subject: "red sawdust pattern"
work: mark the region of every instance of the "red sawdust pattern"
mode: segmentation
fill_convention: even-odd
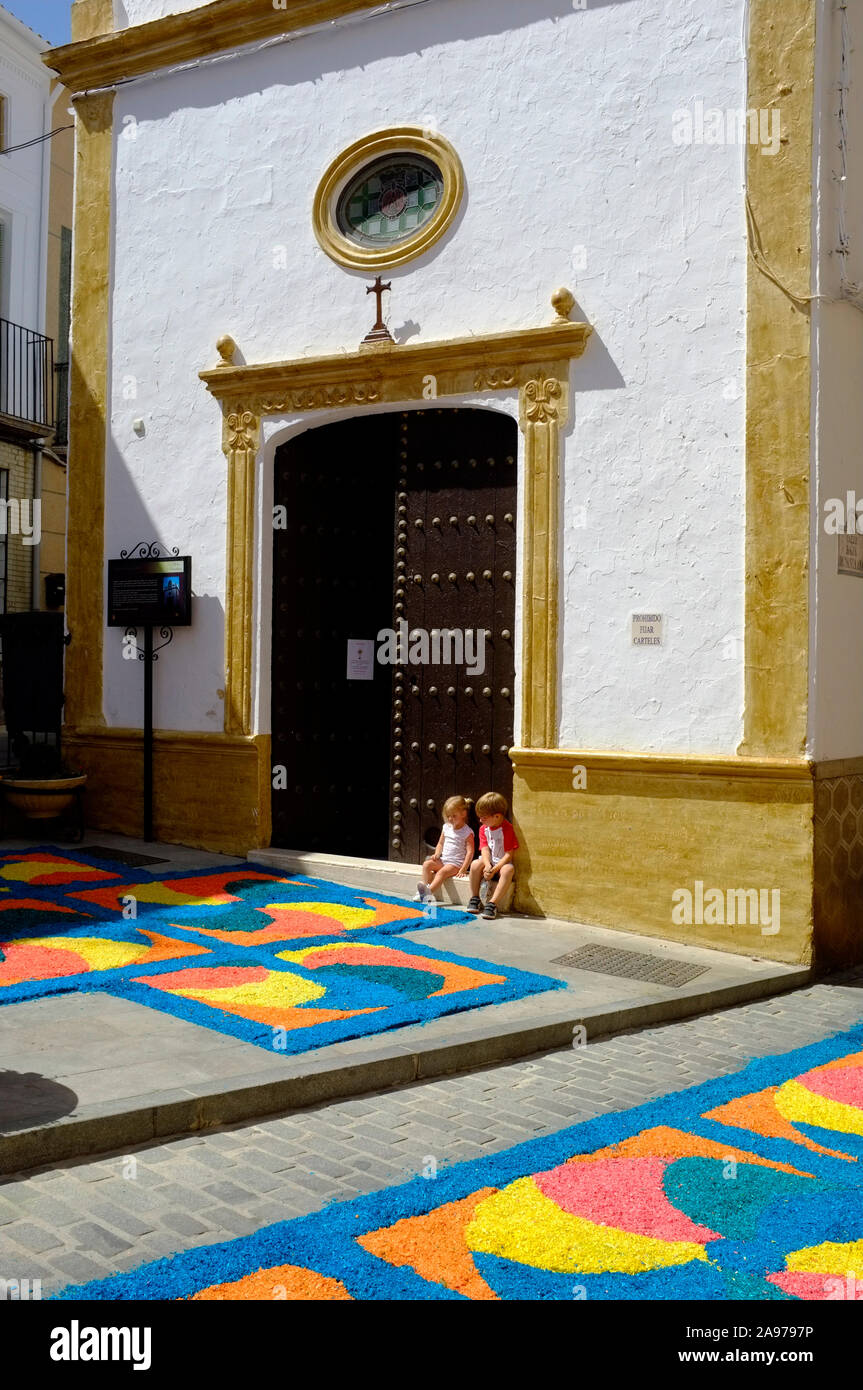
[[[328,935],[337,935],[348,930],[335,920],[316,913],[298,911],[290,907],[280,908],[269,905],[254,910],[274,919],[272,923],[251,931],[237,931],[180,924],[184,929],[234,945],[244,946]]]
[[[191,1301],[271,1301],[275,1300],[302,1301],[352,1301],[352,1297],[342,1282],[298,1266],[284,1265],[255,1272],[236,1281],[212,1286],[201,1290],[191,1296]]]
[[[86,973],[91,968],[84,957],[63,949],[25,944],[3,943],[5,959],[0,961],[0,986]]]
[[[89,914],[77,909],[38,899],[16,898],[0,899],[0,911],[10,911],[24,909],[36,909],[44,915],[47,923],[54,914],[65,914],[92,920]],[[8,926],[5,930],[9,930]]]
[[[261,982],[267,979],[270,973],[264,966],[216,966],[193,968],[169,972],[163,975],[142,977],[134,983],[145,983],[159,989],[170,991],[179,989],[202,990],[239,987],[248,984]]]
[[[863,1069],[857,1067],[840,1069],[832,1068],[828,1070],[819,1068],[802,1074],[796,1080],[809,1091],[828,1100],[854,1108],[863,1110]]]
[[[590,1163],[597,1159],[622,1157],[656,1156],[674,1159],[688,1157],[710,1157],[722,1160],[732,1159],[806,1177],[814,1176],[785,1163],[769,1160],[748,1152],[669,1127],[659,1126],[642,1132],[615,1145],[584,1155],[575,1155],[566,1161],[570,1163]]]
[[[294,885],[293,881],[262,872],[235,869],[203,877],[190,877],[166,880],[154,879],[146,883],[128,884],[121,885],[117,888],[104,888],[72,893],[72,897],[92,902],[112,910],[122,911],[122,900],[124,896],[140,894],[140,889],[155,886],[163,886],[169,893],[206,900],[205,905],[222,905],[243,901],[240,897],[227,891],[225,884],[244,881]],[[145,906],[163,910],[179,905],[175,902],[153,902],[144,898]]]
[[[852,1277],[850,1282],[845,1274],[836,1274],[790,1271],[766,1274],[765,1280],[798,1299],[807,1301],[840,1300],[860,1301],[860,1296],[856,1291],[858,1286]]]
[[[186,929],[232,944],[247,945],[264,944],[276,941],[287,941],[330,935],[349,935],[351,931],[370,930],[390,922],[424,918],[422,911],[400,905],[385,903],[364,896],[361,901],[376,915],[356,928],[349,928],[336,919],[323,913],[305,912],[288,905],[280,906],[272,904],[255,907],[256,911],[273,919],[272,923],[253,931],[233,931],[207,926],[186,926]],[[333,907],[337,909],[341,904],[333,902]]]
[[[357,1237],[357,1242],[370,1253],[397,1267],[409,1266],[421,1277],[450,1289],[476,1301],[497,1300],[498,1296],[476,1270],[473,1257],[465,1242],[465,1229],[473,1218],[476,1206],[498,1190],[490,1187],[479,1190],[468,1197],[445,1205],[426,1215],[399,1220],[392,1226]]]
[[[777,1138],[792,1142],[819,1154],[836,1157],[853,1161],[851,1155],[823,1146],[795,1128],[776,1108],[775,1097],[780,1087],[771,1087],[762,1091],[736,1098],[706,1113],[705,1117],[733,1126],[750,1130],[765,1137]]]

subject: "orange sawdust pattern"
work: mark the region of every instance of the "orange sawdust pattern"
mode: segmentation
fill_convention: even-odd
[[[853,1156],[840,1151],[823,1146],[795,1128],[776,1108],[775,1099],[780,1087],[774,1086],[759,1092],[736,1098],[706,1113],[704,1117],[738,1128],[746,1129],[766,1137],[786,1140],[823,1155],[854,1161]]]
[[[119,874],[63,857],[43,853],[6,856],[0,864],[0,874],[4,879],[41,886],[61,886],[85,880],[98,881],[119,879]]]
[[[766,1159],[754,1154],[668,1127],[660,1126],[643,1131],[614,1145],[588,1154],[575,1155],[566,1161],[570,1163],[589,1163],[602,1158],[653,1156],[675,1159],[689,1157],[709,1157],[722,1160],[733,1159],[800,1176],[813,1177],[812,1174],[781,1162]]]
[[[369,930],[391,922],[412,919],[424,919],[424,914],[422,910],[408,907],[404,905],[386,903],[373,898],[364,896],[362,900],[371,909],[375,911],[376,916],[364,925],[364,929]]]
[[[213,1004],[212,1000],[201,998],[200,1002],[265,1025],[290,1031],[306,1028],[316,1024],[340,1021],[375,1012],[380,1012],[384,1006],[351,1010],[299,1007],[284,1008],[264,1006],[257,1007],[253,1006],[238,1007],[225,1003]]]
[[[80,919],[93,920],[90,914],[85,912],[81,909],[65,906],[54,902],[46,902],[39,899],[19,898],[3,899],[0,905],[0,911],[17,911],[27,909],[34,909],[42,913],[48,920],[54,914],[61,914],[72,915]],[[46,921],[46,929],[50,925],[50,921]],[[5,927],[4,930],[14,930]]]
[[[258,1271],[235,1281],[207,1287],[190,1296],[192,1301],[352,1301],[352,1297],[342,1282],[336,1279],[321,1275],[311,1270],[289,1264]]]
[[[421,1277],[477,1301],[497,1300],[498,1296],[477,1271],[472,1254],[466,1245],[465,1230],[472,1220],[477,1206],[487,1197],[495,1194],[498,1190],[487,1186],[466,1198],[449,1203],[426,1215],[399,1220],[392,1226],[357,1237],[357,1242],[370,1253],[397,1267],[409,1266]]]
[[[386,1005],[348,1010],[309,1007],[302,1001],[304,990],[307,998],[320,998],[326,993],[322,988],[287,973],[269,971],[263,966],[217,966],[209,968],[189,968],[158,975],[136,977],[133,982],[172,994],[179,994],[205,1006],[270,1026],[290,1030],[307,1028],[316,1024],[340,1021],[382,1010]],[[271,1003],[266,1001],[267,990],[257,990],[257,999],[250,991],[254,985],[265,986],[269,983],[277,989],[284,984],[284,999]]]
[[[179,924],[186,930],[233,945],[246,946],[298,939],[304,937],[317,937],[341,930],[339,924],[327,925],[327,919],[322,920],[320,915],[298,911],[290,907],[286,908],[268,905],[254,910],[274,920],[255,930],[241,931],[187,924]]]
[[[290,904],[273,903],[255,907],[255,911],[274,920],[253,931],[235,931],[203,925],[184,924],[184,929],[234,945],[251,945],[344,933],[350,930],[371,930],[389,923],[423,918],[422,911],[402,905],[385,903],[373,898],[362,897],[367,908],[357,911],[358,917],[367,912],[372,914],[352,927],[345,925],[335,916],[330,917],[324,910],[328,905],[325,901],[320,904],[321,911],[305,911]],[[346,905],[334,902],[333,907],[336,911]]]
[[[189,876],[172,880],[153,879],[149,881],[122,885],[117,888],[104,888],[72,893],[68,896],[122,912],[124,896],[132,895],[139,903],[157,908],[203,907],[220,906],[241,902],[242,898],[228,890],[226,885],[234,883],[295,885],[294,881],[273,874],[255,870],[233,869],[203,877]]]
[[[837,1058],[816,1068],[817,1071],[823,1071],[837,1069],[841,1069],[858,1068],[863,1067],[863,1051]]]

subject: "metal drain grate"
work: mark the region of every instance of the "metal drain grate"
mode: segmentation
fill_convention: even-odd
[[[82,851],[100,859],[118,862],[133,867],[140,867],[148,865],[159,864],[166,862],[163,857],[153,857],[125,850],[96,845],[81,846]]]
[[[708,967],[675,960],[662,960],[650,955],[597,945],[587,945],[554,959],[551,963],[585,971],[639,980],[674,987],[680,987],[700,975],[708,972]]]

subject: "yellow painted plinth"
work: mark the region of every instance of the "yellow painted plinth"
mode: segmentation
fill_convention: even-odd
[[[675,757],[518,748],[512,752],[515,774],[513,813],[521,847],[517,857],[515,910],[650,935],[677,942],[828,969],[863,961],[863,759],[816,766],[804,760]],[[270,737],[157,731],[154,740],[155,835],[158,840],[241,855],[271,843]],[[88,774],[85,807],[88,826],[138,836],[142,833],[143,750],[141,730],[93,728],[65,731],[64,750],[69,763]],[[754,889],[779,894],[779,932],[764,931],[762,921],[711,922],[708,910],[690,924],[674,920],[675,891],[688,889],[696,906],[698,882],[706,908],[710,889],[726,895]]]
[[[154,833],[157,840],[239,855],[270,844],[270,805],[269,736],[248,737],[156,731],[154,735]],[[143,775],[143,743],[141,730],[97,728],[64,732],[64,754],[70,764],[88,774],[85,810],[88,826],[134,836],[142,835]]]
[[[813,898],[813,769],[805,761],[657,758],[553,750],[515,750],[514,811],[522,850],[518,859],[516,909],[641,933],[692,945],[733,951],[790,963],[814,961]],[[759,925],[676,924],[672,915],[674,890],[687,889],[695,895],[696,881],[704,888],[780,890],[780,931],[764,935]],[[575,791],[573,768],[584,767],[587,787]]]

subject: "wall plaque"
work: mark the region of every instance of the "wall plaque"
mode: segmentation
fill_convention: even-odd
[[[854,533],[839,533],[838,538],[838,573],[863,578],[863,535]]]
[[[632,614],[632,646],[663,646],[663,615],[655,613]]]

